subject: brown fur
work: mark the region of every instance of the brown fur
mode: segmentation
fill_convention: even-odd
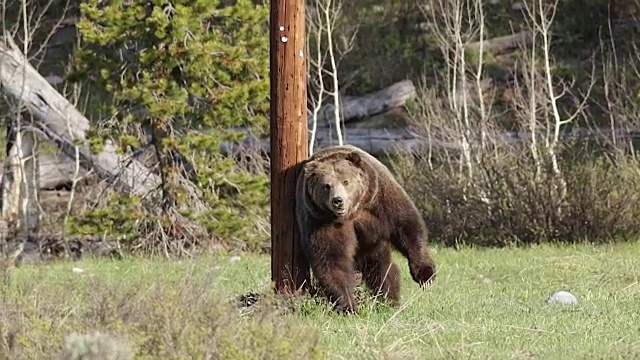
[[[304,162],[297,181],[296,208],[298,227],[301,235],[303,251],[320,286],[339,309],[350,312],[357,312],[354,290],[356,284],[355,271],[361,271],[363,281],[375,295],[381,295],[393,305],[400,304],[400,273],[397,265],[391,261],[392,246],[408,259],[409,268],[413,279],[423,287],[435,279],[435,265],[426,248],[427,232],[425,223],[414,204],[386,167],[374,157],[357,147],[346,145],[326,148],[316,153]]]

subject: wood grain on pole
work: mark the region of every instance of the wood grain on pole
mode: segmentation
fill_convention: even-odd
[[[295,214],[295,197],[296,179],[301,163],[308,155],[306,83],[305,18],[305,0],[272,0],[270,11],[270,83],[271,89],[270,129],[271,141],[270,145],[271,193],[272,279],[275,283],[275,289],[277,293],[293,292],[308,284],[309,268],[301,252]]]

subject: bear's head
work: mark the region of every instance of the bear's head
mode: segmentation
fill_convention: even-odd
[[[321,209],[331,213],[338,217],[345,217],[356,212],[363,197],[366,193],[369,185],[366,171],[363,168],[362,160],[359,154],[355,153],[349,153],[320,159],[309,164],[306,170],[306,190],[314,204]]]

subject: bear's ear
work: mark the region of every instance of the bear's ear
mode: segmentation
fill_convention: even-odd
[[[352,152],[348,154],[346,159],[354,164],[354,165],[359,166],[362,160],[360,154],[359,154],[355,152]]]
[[[304,170],[306,170],[306,174],[310,174],[316,171],[318,166],[316,162],[309,162],[304,165]]]

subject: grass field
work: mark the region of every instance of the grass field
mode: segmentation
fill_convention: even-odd
[[[50,359],[60,353],[67,336],[73,333],[90,334],[96,331],[124,339],[112,346],[111,351],[128,343],[138,359],[453,359],[461,358],[494,359],[607,359],[640,357],[640,247],[636,244],[604,246],[545,246],[527,249],[475,250],[433,249],[438,266],[437,282],[427,290],[421,290],[411,281],[404,259],[397,257],[403,276],[403,308],[393,309],[365,299],[357,316],[334,314],[324,302],[306,299],[282,300],[266,299],[248,308],[240,309],[231,300],[239,295],[254,292],[269,292],[269,257],[243,254],[238,262],[222,256],[185,261],[166,261],[143,259],[107,260],[54,264],[44,267],[19,267],[6,272],[0,294],[0,359]],[[545,304],[545,299],[556,290],[569,290],[578,297],[578,305]]]

